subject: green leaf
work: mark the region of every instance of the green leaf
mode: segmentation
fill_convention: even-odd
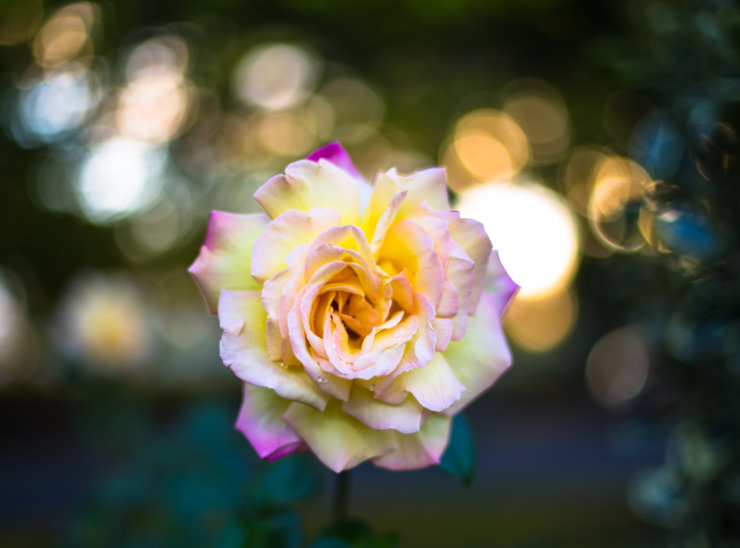
[[[453,419],[451,429],[450,441],[446,450],[441,459],[440,465],[443,470],[449,474],[461,480],[466,487],[470,485],[474,475],[476,463],[476,451],[474,438],[468,422],[462,414],[458,414]]]
[[[319,483],[319,479],[315,467],[311,465],[311,461],[303,455],[294,455],[274,462],[266,464],[259,482],[254,493],[254,498],[260,506],[267,508],[278,507],[305,499],[317,491]]]

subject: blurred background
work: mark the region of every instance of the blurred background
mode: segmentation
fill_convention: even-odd
[[[397,474],[362,465],[351,476],[350,514],[367,522],[353,531],[355,546],[639,547],[650,546],[722,547],[740,545],[740,188],[737,177],[740,112],[740,9],[731,1],[449,0],[320,0],[106,1],[0,0],[0,546],[344,546],[327,538],[334,478],[307,455],[265,466],[234,427],[241,385],[218,360],[219,331],[185,269],[197,257],[211,209],[256,213],[252,193],[269,177],[328,141],[341,141],[366,177],[395,165],[402,171],[445,165],[455,208],[483,222],[509,273],[523,287],[504,318],[515,366],[466,413],[477,441],[478,471],[469,489],[437,469]]]

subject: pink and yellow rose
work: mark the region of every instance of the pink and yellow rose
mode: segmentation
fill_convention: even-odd
[[[221,358],[244,383],[244,398],[237,424],[262,458],[273,460],[309,447],[332,471],[346,470],[368,459],[378,466],[395,470],[419,468],[438,463],[448,443],[451,417],[489,387],[512,362],[501,327],[500,314],[516,288],[504,271],[481,224],[450,210],[443,168],[434,168],[403,176],[394,169],[378,174],[372,186],[358,174],[346,152],[336,142],[319,150],[267,181],[254,196],[268,214],[242,215],[213,211],[201,254],[190,268],[213,313],[218,314],[223,333],[220,346]],[[488,259],[496,263],[498,294],[483,293]]]

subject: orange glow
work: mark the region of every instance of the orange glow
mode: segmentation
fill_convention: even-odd
[[[456,125],[454,134],[444,153],[444,165],[449,170],[449,184],[455,191],[460,191],[474,183],[509,179],[520,171],[527,165],[530,156],[529,145],[523,131],[511,117],[499,111],[488,109],[481,109],[470,113],[461,118]]]
[[[508,175],[514,172],[512,160],[506,147],[497,139],[485,132],[473,132],[460,136],[455,142],[455,150],[464,166],[479,180],[492,179],[498,178],[502,173]]]
[[[533,353],[540,353],[548,351],[554,348],[564,341],[572,331],[578,317],[578,304],[577,297],[573,291],[569,289],[556,292],[544,297],[533,300],[517,297],[511,302],[504,317],[504,326],[507,332],[514,342],[523,349]]]
[[[46,68],[57,67],[81,55],[91,55],[93,50],[90,38],[90,30],[95,20],[96,8],[89,2],[80,2],[66,6],[55,13],[44,25],[35,38],[33,46],[33,51],[38,64]]]

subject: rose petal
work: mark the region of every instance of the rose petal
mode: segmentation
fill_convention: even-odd
[[[413,221],[423,227],[432,240],[434,249],[438,255],[444,267],[446,267],[450,251],[450,237],[448,225],[448,220],[449,212],[436,210],[431,207],[426,201],[421,201],[406,217],[405,219]]]
[[[332,142],[320,148],[307,156],[306,159],[315,162],[319,162],[319,160],[324,159],[330,162],[344,171],[356,179],[363,179],[355,167],[349,155],[339,142]]]
[[[285,175],[278,175],[270,179],[257,190],[253,197],[273,219],[285,212],[292,210],[307,212],[312,208],[318,206],[339,211],[341,215],[341,224],[358,225],[359,219],[362,188],[363,183],[332,163],[321,158],[318,163],[304,160],[291,164],[286,168]]]
[[[261,286],[250,276],[250,255],[255,242],[265,229],[269,221],[265,215],[237,215],[213,210],[211,214],[205,242],[196,261],[188,269],[195,280],[206,300],[211,314],[217,313],[219,296],[222,289],[239,290],[256,290]]]
[[[430,168],[405,176],[398,176],[397,182],[409,191],[397,214],[397,220],[403,220],[421,201],[426,201],[433,210],[449,211],[450,207],[444,168]]]
[[[449,217],[449,228],[451,238],[462,247],[468,256],[475,264],[475,272],[470,301],[469,313],[474,314],[476,310],[485,281],[485,273],[492,247],[490,240],[482,224],[477,221],[460,217],[458,212],[450,212]]]
[[[459,264],[453,264],[451,270],[450,259],[451,247],[456,246],[458,250],[462,249],[450,237],[448,226],[448,212],[443,212],[432,209],[425,200],[410,212],[406,219],[416,223],[425,230],[432,240],[434,250],[443,266],[447,278],[442,287],[442,297],[436,312],[437,317],[450,318],[457,314],[467,314],[467,306],[462,310],[459,302],[465,300],[465,294],[469,295],[474,267],[474,263],[470,259],[470,279],[466,276],[460,279]],[[458,295],[461,290],[464,295]],[[462,256],[467,257],[463,251]]]
[[[346,272],[341,276],[346,277],[346,283],[350,285],[353,293],[365,295],[375,300],[379,298],[380,286],[376,277],[368,264],[358,252],[328,244],[322,244],[312,248],[305,258],[303,269],[303,279],[311,279],[319,269],[330,263],[342,263],[346,268]]]
[[[447,347],[451,339],[453,328],[453,322],[451,319],[443,318],[434,318],[431,320],[432,328],[437,332],[435,350],[438,352],[443,352]]]
[[[456,242],[451,242],[450,253],[446,274],[448,280],[452,282],[458,290],[457,294],[458,304],[456,315],[452,318],[453,324],[452,340],[458,340],[463,337],[466,331],[470,310],[473,287],[475,280],[475,263],[470,259],[465,251]]]
[[[394,301],[404,310],[409,313],[411,313],[415,310],[414,299],[414,292],[408,279],[404,275],[393,276],[390,282],[391,294]]]
[[[284,421],[282,416],[292,402],[278,397],[272,390],[245,383],[243,400],[236,424],[236,428],[244,434],[252,445],[260,458],[270,461],[295,453],[307,447],[293,429]]]
[[[328,367],[325,359],[315,353],[313,345],[323,347],[323,341],[309,330],[312,340],[315,340],[310,351],[306,343],[307,334],[305,330],[308,323],[304,324],[304,319],[301,313],[301,304],[308,286],[302,289],[288,315],[287,322],[291,348],[296,358],[303,365],[305,372],[317,388],[322,392],[344,401],[348,398],[351,385],[351,381],[337,376],[337,372]],[[333,264],[329,264],[325,272],[317,272],[317,277],[330,271]]]
[[[404,346],[402,342],[383,350],[377,349],[362,355],[355,361],[353,376],[358,379],[366,380],[377,376],[386,375],[394,370],[402,360],[404,353]]]
[[[455,284],[448,279],[443,282],[442,294],[439,305],[436,311],[437,317],[444,318],[450,318],[458,314],[459,306],[459,295]]]
[[[444,281],[444,274],[441,262],[434,250],[432,240],[423,228],[412,221],[405,220],[393,226],[388,232],[378,257],[378,263],[382,266],[387,263],[397,271],[392,273],[404,272],[415,291],[423,293],[436,310],[441,301]]]
[[[315,261],[311,256],[317,249],[326,245],[339,248],[356,253],[361,259],[360,263],[367,269],[374,261],[370,246],[364,234],[358,227],[350,225],[332,227],[326,230],[315,238],[309,249],[307,261],[306,278],[310,277],[314,271],[308,267],[308,261]]]
[[[347,401],[353,382],[353,381],[329,372],[334,368],[328,361],[315,354],[314,350],[310,350],[313,360],[307,361],[308,365],[304,365],[306,372],[309,376],[317,385],[320,390],[338,400],[343,401]]]
[[[256,240],[252,249],[251,272],[254,278],[263,283],[272,276],[286,268],[288,255],[300,245],[311,243],[323,232],[333,226],[340,225],[340,214],[336,210],[317,208],[311,208],[308,213],[296,210],[287,211],[281,214],[268,224],[264,231]]]
[[[312,347],[323,357],[327,356],[323,340],[312,330],[314,304],[324,284],[335,275],[346,268],[346,264],[340,261],[335,261],[324,265],[316,271],[306,285],[299,291],[287,316],[288,320],[288,333],[295,355],[303,364],[303,355],[311,361],[306,350],[306,338]]]
[[[361,225],[365,234],[371,239],[370,246],[375,257],[383,242],[386,233],[395,219],[398,210],[408,191],[385,173],[379,173],[372,191],[370,202]]]
[[[280,332],[279,322],[277,320],[273,320],[268,317],[266,321],[266,347],[269,359],[276,362],[283,359],[282,352],[282,346],[283,338]]]
[[[380,397],[385,401],[393,402],[405,397],[405,393],[412,394],[423,407],[433,412],[441,412],[448,408],[455,402],[459,400],[466,388],[456,377],[442,354],[436,353],[432,359],[423,367],[415,368],[398,375],[390,386]]]
[[[410,316],[417,319],[417,327],[413,336],[410,341],[405,347],[403,356],[397,367],[390,373],[379,379],[376,387],[375,396],[389,404],[397,404],[404,399],[404,392],[398,391],[389,394],[388,389],[398,375],[415,368],[423,367],[431,361],[435,355],[436,341],[437,334],[432,327],[432,320],[434,316],[434,309],[426,298],[418,292],[414,294],[416,315]]]
[[[470,317],[466,334],[461,340],[451,342],[443,354],[446,360],[457,378],[466,388],[460,399],[443,412],[450,415],[457,413],[480,394],[491,386],[511,364],[511,354],[502,331],[496,298],[488,294],[482,294],[476,315]]]
[[[292,403],[282,417],[298,434],[325,465],[336,472],[349,469],[368,459],[383,455],[392,449],[395,439],[392,430],[376,430],[369,428],[358,420],[343,412],[337,400],[331,400],[322,413],[311,407],[298,403]]]
[[[422,425],[427,414],[422,406],[412,397],[406,397],[399,405],[390,405],[374,398],[370,390],[355,383],[347,401],[343,403],[342,410],[356,418],[369,427],[375,430],[392,429],[407,434],[418,432]]]
[[[415,306],[419,319],[419,328],[416,333],[412,342],[407,348],[410,352],[405,355],[404,359],[410,361],[410,367],[422,367],[428,363],[432,358],[435,352],[436,342],[436,333],[432,328],[431,322],[434,317],[434,308],[427,298],[422,294],[418,292],[414,294]]]
[[[409,470],[421,468],[439,463],[442,455],[449,441],[451,418],[437,414],[431,414],[426,420],[419,432],[412,434],[403,434],[390,430],[393,440],[393,450],[372,460],[375,465],[392,470]]]
[[[511,299],[520,287],[512,280],[500,261],[499,252],[496,250],[492,250],[489,260],[486,277],[486,291],[493,295],[500,314],[502,315]]]
[[[235,291],[223,290],[219,302],[219,318],[221,327],[224,331],[220,345],[221,358],[226,366],[230,367],[239,378],[249,383],[274,390],[277,395],[285,399],[298,401],[323,410],[329,397],[318,389],[305,372],[298,368],[282,367],[269,358],[265,342],[267,317],[258,291]]]

